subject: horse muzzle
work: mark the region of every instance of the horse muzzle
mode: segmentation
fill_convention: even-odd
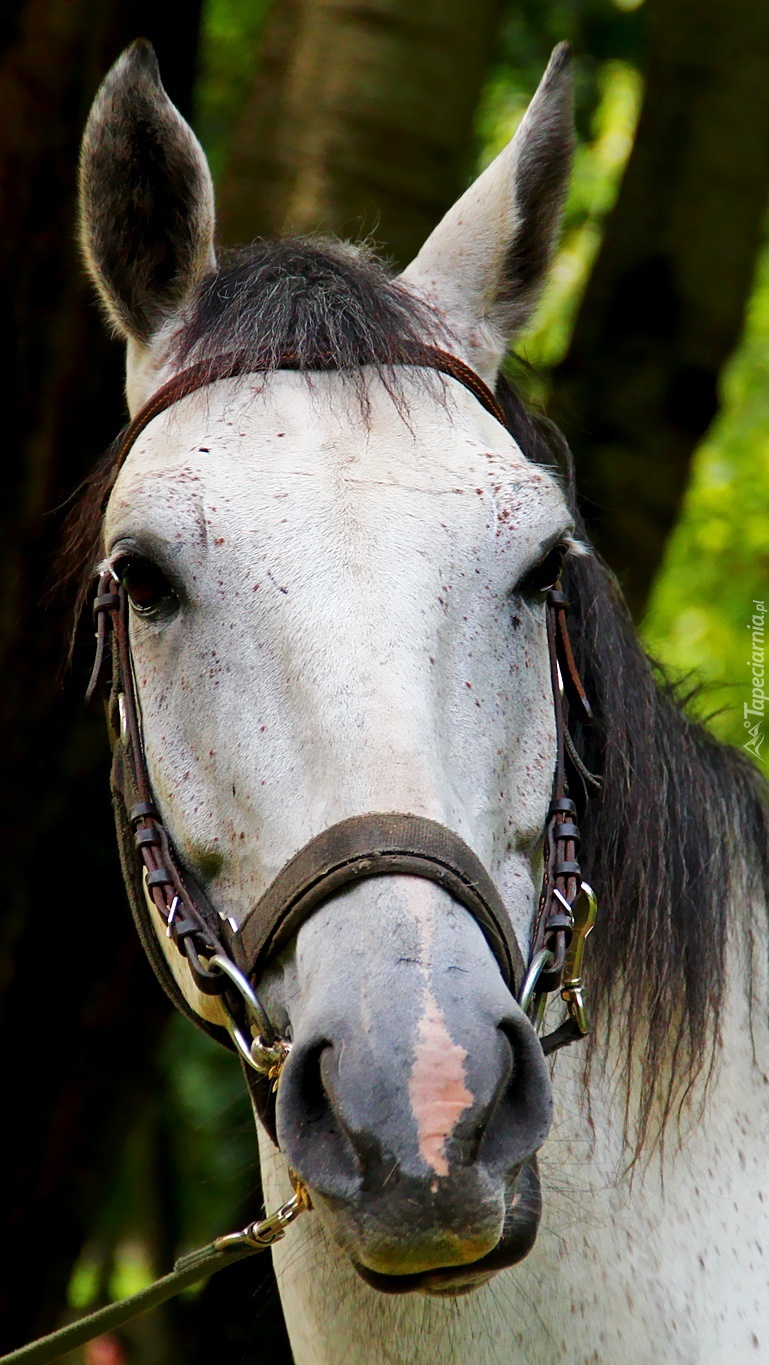
[[[505,1218],[502,1234],[494,1247],[477,1260],[459,1265],[444,1266],[411,1274],[386,1274],[374,1271],[353,1260],[354,1267],[364,1281],[381,1292],[389,1294],[403,1294],[419,1291],[438,1297],[454,1297],[472,1292],[488,1281],[494,1274],[523,1260],[532,1249],[535,1243],[542,1211],[541,1188],[537,1159],[534,1155],[516,1171],[508,1183]]]
[[[492,1025],[484,1008],[466,1011],[471,1048],[464,1049],[461,1084],[448,1046],[433,1057],[426,1075],[414,1059],[414,1039],[386,1049],[346,1011],[345,1017],[296,1038],[281,1079],[277,1107],[277,1135],[282,1152],[307,1188],[329,1232],[367,1282],[386,1292],[460,1292],[526,1255],[535,1241],[541,1210],[536,1154],[548,1134],[552,1110],[550,1086],[541,1046],[529,1022],[512,1001],[504,1019]],[[453,1019],[452,1036],[460,1034]]]

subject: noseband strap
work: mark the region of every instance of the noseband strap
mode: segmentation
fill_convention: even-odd
[[[331,826],[302,847],[277,875],[233,937],[232,946],[242,970],[257,980],[266,961],[291,939],[307,918],[322,902],[366,878],[398,874],[423,878],[434,882],[471,913],[483,932],[507,984],[515,994],[523,982],[524,965],[504,902],[478,857],[460,837],[439,823],[417,815],[398,813],[374,813],[353,817]]]
[[[556,723],[556,771],[544,845],[544,874],[527,971],[504,902],[479,858],[458,835],[427,817],[401,813],[369,813],[347,819],[323,831],[290,859],[239,925],[215,909],[179,861],[155,803],[147,767],[130,649],[128,597],[111,569],[100,577],[94,607],[98,645],[87,698],[104,688],[111,660],[107,708],[113,748],[112,786],[123,874],[137,927],[156,974],[178,1008],[211,1035],[237,1049],[261,1076],[275,1077],[285,1054],[253,990],[268,961],[292,939],[311,913],[326,900],[364,879],[385,875],[417,876],[434,882],[471,913],[481,929],[510,990],[540,1019],[548,992],[561,989],[570,1014],[565,1023],[541,1043],[547,1053],[584,1035],[586,1027],[580,977],[583,947],[595,916],[592,894],[582,881],[577,856],[579,834],[565,776],[567,753],[588,781],[597,782],[578,760],[567,726],[570,706],[584,724],[593,719],[572,653],[566,622],[567,601],[559,583],[549,592],[546,607],[548,646]],[[246,366],[230,355],[183,371],[157,392],[124,432],[115,461],[113,481],[137,437],[155,417],[175,403],[208,384],[245,373]],[[152,911],[156,912],[202,994],[220,997],[230,1033],[202,1018],[187,1002],[162,951]],[[506,415],[493,392],[463,361],[437,348],[427,348],[414,359],[415,366],[430,367],[462,384],[504,427]],[[255,1036],[253,1043],[234,1022],[245,1017],[247,1022]],[[298,369],[294,355],[284,356],[279,369]],[[263,1093],[259,1108],[272,1128]]]

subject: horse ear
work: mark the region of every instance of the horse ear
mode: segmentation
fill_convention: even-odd
[[[402,278],[439,308],[465,357],[487,382],[493,385],[508,345],[532,315],[555,244],[570,176],[574,142],[571,54],[568,43],[556,47],[538,89],[512,141],[440,221]]]
[[[129,341],[145,347],[182,305],[195,284],[214,264],[214,196],[209,167],[199,142],[164,91],[153,47],[143,39],[128,47],[104,79],[94,101],[83,138],[80,163],[80,237],[86,264],[114,326]]]

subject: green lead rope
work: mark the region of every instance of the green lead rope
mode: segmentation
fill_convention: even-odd
[[[142,1291],[100,1309],[75,1322],[1,1357],[0,1365],[23,1362],[27,1365],[47,1365],[97,1336],[116,1328],[172,1298],[189,1286],[255,1252],[256,1248],[246,1247],[224,1251],[217,1250],[216,1243],[212,1243],[176,1261],[173,1271]]]
[[[229,1234],[178,1259],[172,1272],[156,1281],[144,1290],[95,1311],[69,1325],[0,1357],[0,1365],[47,1365],[96,1337],[116,1328],[176,1296],[189,1286],[247,1257],[267,1249],[276,1241],[282,1238],[289,1223],[308,1206],[301,1195],[296,1195],[273,1215],[251,1224],[241,1232]]]

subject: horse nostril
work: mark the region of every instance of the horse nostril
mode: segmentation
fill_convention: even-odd
[[[325,1051],[333,1049],[329,1040],[322,1040],[306,1050],[301,1056],[297,1069],[296,1084],[303,1097],[304,1105],[304,1121],[309,1124],[316,1124],[327,1122],[332,1112],[333,1107],[324,1083],[322,1071],[322,1061]]]
[[[516,1021],[505,1019],[499,1026],[499,1032],[505,1040],[510,1054],[510,1064],[505,1087],[505,1096],[508,1102],[515,1104],[521,1097],[521,1090],[526,1087],[528,1073],[530,1069],[526,1064],[526,1055],[521,1046],[521,1028]]]
[[[476,1162],[481,1144],[487,1128],[487,1121],[484,1119],[478,1122],[470,1136],[467,1148],[467,1164],[473,1164]]]
[[[293,1048],[281,1077],[277,1110],[277,1131],[279,1143],[291,1166],[312,1189],[348,1199],[358,1190],[360,1183],[359,1164],[352,1144],[338,1117],[334,1096],[334,1046],[326,1037],[309,1044]]]
[[[538,1150],[547,1135],[552,1115],[552,1101],[546,1064],[539,1041],[529,1021],[522,1015],[505,1019],[498,1026],[500,1034],[505,1041],[508,1060],[501,1076],[493,1105],[489,1107],[489,1118],[477,1150],[479,1158],[490,1166],[501,1160],[509,1164],[514,1156],[516,1161],[525,1159]]]
[[[481,1109],[475,1113],[473,1122],[455,1144],[456,1155],[463,1165],[474,1165],[478,1159],[484,1140],[500,1106],[504,1104],[515,1074],[514,1048],[503,1024],[497,1031],[497,1053],[490,1076],[490,1094]]]
[[[438,1176],[452,1177],[441,1187],[443,1203],[455,1201],[454,1178],[463,1172],[474,1180],[500,1182],[536,1152],[547,1135],[551,1116],[550,1088],[544,1056],[531,1024],[520,1012],[513,1011],[480,1027],[467,1063],[468,1081],[459,1115],[451,1087],[443,1083],[440,1057],[435,1061],[436,1079],[416,1101],[398,1065],[385,1068],[369,1047],[341,1031],[326,1031],[294,1044],[284,1068],[277,1102],[277,1136],[289,1163],[315,1194],[347,1205],[362,1198],[396,1205],[399,1188],[410,1180],[425,1181],[425,1164]],[[435,1178],[430,1176],[430,1200],[435,1197]]]

